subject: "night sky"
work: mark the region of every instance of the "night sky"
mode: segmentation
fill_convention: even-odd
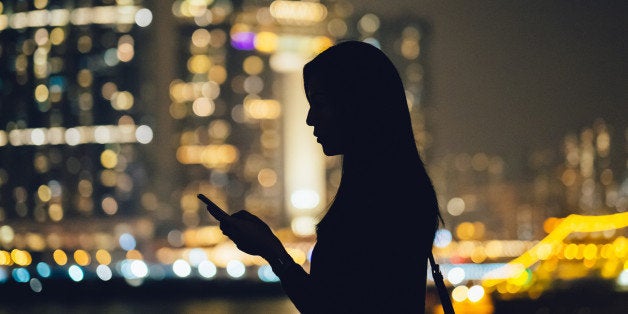
[[[429,103],[433,111],[430,117],[434,141],[432,156],[437,157],[449,153],[466,152],[470,153],[483,152],[505,156],[522,156],[535,149],[559,148],[565,133],[579,132],[584,126],[591,126],[596,118],[602,118],[614,127],[613,138],[621,138],[628,123],[628,1],[481,1],[450,0],[430,1],[425,0],[391,1],[354,1],[356,11],[361,13],[372,12],[384,17],[408,16],[408,12],[423,17],[431,27],[427,50],[428,58]],[[626,154],[625,147],[615,147],[621,150]]]

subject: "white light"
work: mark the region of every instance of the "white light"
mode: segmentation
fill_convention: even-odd
[[[131,268],[131,272],[135,277],[139,278],[143,278],[147,276],[148,274],[148,268],[145,262],[140,260],[132,260],[130,268]]]
[[[305,63],[305,59],[296,53],[292,52],[280,52],[272,55],[269,61],[271,68],[277,72],[291,72],[296,71],[303,68],[303,66]]]
[[[83,271],[80,267],[76,265],[69,266],[68,273],[70,277],[73,281],[77,282],[81,281],[84,277],[84,275]]]
[[[81,139],[81,135],[79,131],[75,128],[70,128],[65,131],[65,140],[68,145],[73,146],[77,145],[80,143]]]
[[[245,265],[240,261],[236,260],[233,260],[229,261],[226,268],[227,272],[230,276],[234,278],[238,278],[242,277],[245,273]]]
[[[50,26],[64,26],[68,24],[70,19],[70,14],[69,10],[65,9],[56,9],[50,11]]]
[[[627,287],[628,285],[628,269],[624,269],[620,274],[617,279],[617,283],[622,286]]]
[[[149,9],[143,8],[139,10],[138,10],[135,15],[135,22],[138,26],[143,27],[149,26],[152,21],[153,17],[152,13]]]
[[[94,137],[96,142],[101,144],[108,143],[111,141],[111,136],[109,128],[105,126],[99,126],[95,128],[94,133]]]
[[[305,236],[314,235],[316,232],[316,220],[312,217],[304,216],[302,217],[298,217],[293,219],[291,223],[291,228],[293,232],[297,235],[301,236]]]
[[[211,261],[205,260],[198,265],[198,271],[201,276],[205,278],[211,278],[215,276],[217,272],[217,268],[216,267]]]
[[[152,129],[148,126],[144,125],[142,125],[137,128],[135,133],[136,137],[136,138],[139,143],[146,144],[151,142],[153,138],[153,133]]]
[[[193,266],[197,266],[203,261],[207,259],[207,256],[204,250],[199,248],[195,248],[189,251],[189,258],[190,264]]]
[[[38,129],[33,129],[31,133],[31,140],[33,144],[38,146],[46,143],[46,137],[44,132],[42,129],[36,128]]]
[[[127,251],[129,251],[135,249],[136,245],[136,241],[134,237],[131,234],[127,233],[123,233],[119,238],[119,243],[121,248]]]
[[[191,267],[185,260],[179,259],[173,263],[172,267],[175,274],[179,277],[185,277],[189,276],[191,272]]]
[[[477,302],[482,299],[485,293],[484,289],[482,286],[478,285],[474,285],[469,289],[468,294],[468,299],[472,302]]]
[[[305,189],[301,190],[297,190],[291,194],[291,201],[292,205],[298,209],[312,209],[316,207],[320,202],[320,198],[317,192],[312,190]]]
[[[458,267],[453,267],[447,274],[447,280],[454,285],[461,283],[464,280],[465,276],[465,272],[462,268]]]
[[[465,208],[465,203],[463,199],[458,197],[453,197],[447,204],[447,211],[453,216],[458,216],[462,214],[464,212]]]
[[[106,281],[110,280],[111,279],[113,275],[111,269],[106,265],[102,265],[97,266],[96,271],[97,275],[101,280]]]
[[[29,284],[30,286],[33,291],[37,293],[41,292],[43,287],[42,288],[42,284],[40,280],[36,278],[31,278]]]
[[[436,231],[436,232],[434,240],[434,246],[441,248],[447,247],[451,242],[452,240],[452,235],[450,231],[446,229],[440,229]]]

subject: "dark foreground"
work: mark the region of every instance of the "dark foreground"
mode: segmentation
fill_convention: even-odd
[[[47,281],[40,293],[33,292],[27,284],[0,284],[0,314],[19,313],[86,313],[90,314],[107,313],[191,313],[260,314],[265,313],[286,314],[299,313],[285,296],[278,283],[261,283],[257,281],[226,281],[167,280],[156,282],[147,282],[138,287],[131,287],[123,280],[105,282],[77,283],[65,280],[56,282]],[[573,287],[548,293],[535,300],[526,299],[494,300],[494,311],[481,310],[470,305],[456,308],[458,314],[471,313],[502,313],[561,314],[628,313],[628,293],[610,291],[601,286],[590,285]],[[434,290],[429,289],[427,300],[428,309],[432,309],[439,304]]]

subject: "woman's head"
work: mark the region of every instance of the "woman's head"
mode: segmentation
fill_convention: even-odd
[[[336,45],[326,50],[306,64],[303,71],[306,95],[310,104],[307,123],[314,127],[314,132],[327,155],[347,154],[378,150],[386,151],[399,144],[414,145],[408,109],[403,86],[395,67],[383,52],[369,44],[355,41],[348,41]]]
[[[305,65],[303,72],[305,90],[310,106],[306,123],[314,127],[314,132],[327,155],[343,155],[343,173],[340,187],[330,211],[354,221],[359,211],[366,217],[376,217],[384,207],[423,211],[426,215],[421,223],[427,225],[421,229],[434,231],[438,223],[438,206],[434,190],[416,148],[404,88],[396,68],[383,52],[369,44],[353,41],[338,44],[324,51]],[[344,209],[335,211],[339,207]]]

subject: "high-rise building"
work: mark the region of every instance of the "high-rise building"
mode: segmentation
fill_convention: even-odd
[[[0,247],[7,250],[18,249],[42,254],[42,261],[53,262],[52,250],[65,250],[69,253],[79,250],[119,249],[117,237],[132,232],[138,238],[137,247],[152,238],[152,222],[146,219],[148,209],[142,203],[151,181],[151,175],[147,168],[150,157],[143,146],[153,140],[152,123],[147,104],[143,102],[143,84],[136,78],[139,70],[137,59],[141,52],[147,26],[152,22],[152,12],[130,1],[104,1],[24,1],[0,2],[0,163]],[[86,263],[85,259],[77,258],[76,263]],[[13,264],[9,259],[4,265]]]

